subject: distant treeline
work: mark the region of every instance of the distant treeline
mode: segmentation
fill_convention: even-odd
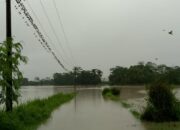
[[[32,86],[30,85],[34,86],[47,85],[53,85],[54,84],[53,79],[52,79],[48,77],[44,79],[39,79],[41,78],[37,77],[32,81],[27,78],[23,78],[21,85],[24,86]]]
[[[173,84],[180,84],[180,67],[176,66],[175,67],[171,67],[164,65],[158,65],[154,63],[150,62],[144,63],[145,62],[141,62],[136,65],[135,65],[128,67],[122,67],[118,66],[110,69],[109,81],[111,85],[137,85],[148,84],[156,80],[160,79],[168,83]]]
[[[176,66],[175,67],[171,67],[164,65],[158,65],[154,63],[150,62],[145,63],[141,62],[136,65],[133,65],[129,67],[123,67],[119,66],[110,69],[109,81],[105,83],[108,83],[112,85],[141,85],[148,84],[158,79],[164,80],[164,81],[168,83],[177,85],[180,84],[180,67]],[[52,78],[39,79],[37,76],[34,81],[30,81],[26,78],[25,77],[21,85],[75,85],[96,85],[104,83],[104,81],[102,81],[102,71],[97,69],[87,70],[83,70],[83,69],[79,67],[75,67],[71,72],[65,73],[55,73]]]
[[[39,79],[37,76],[34,81],[30,81],[26,78],[23,79],[22,85],[97,85],[102,83],[102,71],[97,69],[87,70],[83,70],[83,69],[79,67],[75,67],[73,70],[73,71],[66,73],[56,73],[53,75],[53,79],[48,78],[44,79]]]

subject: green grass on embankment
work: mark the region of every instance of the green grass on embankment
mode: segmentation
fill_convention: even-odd
[[[180,130],[180,122],[171,122],[159,123],[145,122],[144,121],[143,126],[144,126],[146,130]]]
[[[36,130],[39,125],[47,120],[51,115],[52,111],[64,103],[65,103],[71,100],[74,96],[74,94],[64,94],[60,93],[45,99],[37,99],[33,101],[28,102],[25,104],[23,104],[13,109],[15,110],[11,111],[13,112],[7,113],[3,111],[0,112],[0,130]]]

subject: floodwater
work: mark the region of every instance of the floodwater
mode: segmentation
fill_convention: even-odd
[[[44,98],[52,95],[59,92],[63,92],[66,93],[76,91],[78,95],[71,101],[63,105],[57,109],[53,112],[51,118],[49,119],[37,129],[39,130],[165,130],[161,126],[165,126],[166,130],[180,130],[180,123],[175,123],[171,124],[167,123],[163,124],[143,123],[137,119],[130,113],[128,109],[123,107],[120,102],[117,102],[103,99],[101,95],[102,88],[106,87],[108,86],[100,87],[101,88],[93,87],[87,87],[89,88],[82,87],[78,87],[76,90],[72,87],[59,87],[49,86],[33,87],[24,87],[21,89],[22,97],[20,98],[20,102],[25,102],[29,100],[32,100],[36,98]],[[139,109],[145,106],[145,96],[146,98],[145,88],[141,86],[123,86],[120,99],[130,104],[133,104],[135,109]],[[176,89],[176,95],[180,100],[180,89]]]
[[[58,109],[52,114],[52,118],[48,120],[49,121],[41,126],[40,126],[39,130],[121,130],[143,130],[143,127],[139,121],[134,118],[128,110],[122,107],[120,103],[118,103],[111,101],[107,101],[102,98],[101,93],[101,89],[93,88],[88,89],[84,89],[80,88],[82,89],[77,89],[77,95],[74,100],[71,101],[71,102],[64,105]]]
[[[20,91],[21,95],[20,99],[19,97],[19,102],[22,103],[35,99],[40,99],[45,98],[49,96],[51,96],[57,93],[61,92],[66,93],[73,92],[73,91],[72,87],[68,87],[60,86],[62,87],[50,86],[24,86],[26,87],[22,87]]]

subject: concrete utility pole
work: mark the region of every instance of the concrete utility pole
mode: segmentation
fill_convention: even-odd
[[[6,34],[7,38],[11,38],[12,37],[11,24],[11,0],[6,0],[6,19],[7,25],[6,23],[7,30]]]
[[[6,111],[12,111],[13,105],[13,96],[12,81],[12,59],[11,61],[12,57],[12,35],[11,20],[11,0],[6,0],[6,40],[7,46],[6,46],[8,51],[7,52],[7,69],[4,76],[7,83],[6,90]]]

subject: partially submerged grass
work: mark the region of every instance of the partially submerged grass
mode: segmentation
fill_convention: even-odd
[[[102,94],[105,99],[118,100],[119,98],[120,93],[120,89],[116,88],[105,88],[102,92]]]
[[[139,112],[134,109],[133,109],[132,105],[124,101],[121,101],[120,99],[121,104],[123,107],[128,109],[135,118],[140,119],[141,115]]]
[[[135,118],[140,119],[141,115],[140,113],[135,110],[131,109],[130,110],[130,111]]]
[[[140,115],[140,113],[133,109],[132,110],[132,105],[126,102],[121,100],[119,97],[120,93],[120,89],[114,88],[105,88],[102,93],[102,94],[105,99],[109,99],[115,101],[120,101],[121,105],[125,108],[129,109],[129,110],[135,118],[141,119],[140,118],[141,113]]]
[[[180,130],[180,123],[178,122],[172,122],[160,123],[156,123],[144,122],[143,124],[146,130]]]
[[[25,104],[23,104],[17,107],[11,112],[7,113],[3,111],[0,112],[0,130],[36,130],[39,125],[47,120],[50,116],[53,110],[63,104],[71,100],[74,96],[74,94],[64,94],[60,93],[45,99],[36,99],[38,100],[31,101]]]
[[[132,106],[124,101],[121,101],[122,106],[125,108],[130,108]]]

